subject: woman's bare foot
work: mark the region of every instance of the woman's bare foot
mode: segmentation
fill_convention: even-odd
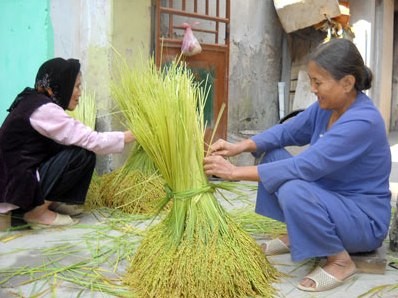
[[[47,225],[52,223],[55,219],[57,215],[58,214],[48,209],[49,206],[51,202],[46,201],[44,204],[36,207],[30,211],[25,213],[24,216],[24,220],[27,222],[32,223],[45,224]]]
[[[327,257],[327,263],[322,267],[325,271],[333,276],[337,279],[342,281],[356,272],[356,267],[349,254],[345,251],[344,251],[336,255]],[[306,287],[311,287],[315,288],[315,283],[312,279],[304,278],[299,284]]]

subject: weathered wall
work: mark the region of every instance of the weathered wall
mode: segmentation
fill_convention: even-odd
[[[278,82],[281,77],[281,63],[283,38],[284,34],[278,18],[272,1],[255,0],[250,1],[231,1],[230,42],[230,57],[228,123],[228,139],[233,142],[246,138],[275,124],[279,118],[278,93]],[[254,160],[250,154],[242,154],[233,161],[238,164],[253,164]]]
[[[376,1],[376,22],[373,24],[376,29],[374,44],[376,53],[375,58],[375,64],[374,68],[375,74],[374,88],[371,94],[379,108],[382,114],[386,124],[387,131],[389,132],[391,115],[392,78],[393,60],[393,42],[394,4],[394,0],[386,0],[382,1]]]
[[[228,130],[230,134],[240,136],[242,131],[253,130],[262,130],[271,126],[278,121],[278,82],[281,76],[281,53],[283,32],[272,1],[255,0],[257,1],[231,1],[230,51],[230,56]]]
[[[151,39],[151,27],[152,19],[151,21],[152,13],[151,0],[132,1],[130,0],[115,0],[113,6],[113,16],[112,44],[128,61],[132,63],[141,57],[140,54],[146,55],[150,55],[150,48],[153,41]]]
[[[110,52],[112,21],[112,2],[107,0],[82,1],[76,0],[69,1],[57,0],[51,0],[51,16],[54,28],[55,56],[60,56],[66,58],[76,58],[80,60],[82,66],[83,82],[87,90],[95,91],[97,107],[97,117],[96,128],[100,131],[108,131],[112,130],[111,119],[111,104],[109,84],[111,78],[110,73]],[[100,173],[114,167],[111,155],[97,157],[97,168]]]
[[[392,88],[392,93],[391,116],[391,124],[390,129],[394,131],[398,131],[398,67],[393,67]],[[394,33],[394,39],[393,37],[394,42],[393,49],[394,49],[393,56],[393,66],[394,66],[398,65],[398,12],[396,11],[395,10]]]
[[[112,30],[112,45],[131,66],[142,57],[145,58],[150,56],[151,44],[151,0],[142,0],[138,1],[124,0],[113,0],[113,7]],[[124,130],[123,121],[120,114],[115,114],[112,120],[112,127],[115,129],[119,129]],[[127,158],[128,150],[125,150],[123,155],[121,154],[117,154],[113,155],[114,167],[122,164],[123,161]],[[117,56],[112,50],[112,73],[115,69]],[[112,104],[112,110],[114,111],[118,109]]]
[[[0,76],[0,88],[1,92],[0,105],[0,125],[7,114],[6,110],[19,92],[26,86],[33,87],[36,74],[38,69],[42,63],[53,55],[53,47],[52,28],[49,13],[49,1],[37,0],[14,0],[10,1],[0,1],[0,35],[1,39],[0,56],[0,63],[1,67]]]
[[[372,69],[374,76],[372,88],[368,92],[371,97],[380,110],[385,121],[387,131],[390,127],[391,107],[392,71],[393,51],[394,0],[350,0],[350,7],[351,15],[350,22],[354,28],[355,36],[354,40],[362,54],[367,65]]]
[[[147,53],[150,46],[150,36],[151,20],[150,15],[151,1],[107,0],[92,0],[88,1],[72,0],[68,1],[58,0],[51,0],[51,16],[54,28],[55,56],[60,56],[66,58],[74,57],[79,59],[82,65],[83,81],[87,90],[95,92],[97,106],[98,110],[96,127],[98,131],[125,130],[119,121],[121,118],[113,102],[110,87],[112,79],[115,53],[112,46],[125,58],[131,61],[137,57],[139,51]],[[97,169],[99,173],[108,172],[120,166],[125,159],[125,155],[115,154],[114,155],[98,156],[97,161]]]

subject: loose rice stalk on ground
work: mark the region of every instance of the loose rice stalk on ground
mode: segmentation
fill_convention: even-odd
[[[164,204],[171,200],[173,204],[171,210],[161,222],[150,229],[139,247],[125,276],[125,281],[139,297],[243,297],[260,295],[268,298],[275,293],[271,283],[276,280],[278,273],[268,261],[255,241],[238,226],[221,206],[214,195],[215,187],[209,183],[203,171],[204,143],[205,126],[203,120],[206,95],[206,87],[202,87],[195,83],[192,73],[183,65],[175,61],[162,71],[157,69],[152,58],[148,62],[142,61],[142,65],[131,68],[120,61],[120,77],[112,87],[113,95],[125,116],[128,125],[147,154],[151,158],[166,182],[166,196]]]
[[[254,237],[259,238],[275,238],[283,234],[287,234],[286,225],[278,221],[265,217],[254,212],[252,207],[244,208],[238,209],[231,211],[231,215],[236,223],[244,230],[248,233]]]
[[[20,248],[16,251],[5,253],[0,251],[0,258],[7,257],[8,254],[21,253],[25,251],[28,256],[35,256],[28,265],[19,266],[15,264],[8,268],[0,268],[0,287],[20,289],[20,295],[10,292],[10,295],[21,297],[44,297],[46,292],[53,292],[52,297],[59,297],[57,290],[63,286],[72,288],[80,291],[81,295],[92,292],[91,297],[102,293],[104,297],[131,297],[131,291],[122,281],[123,270],[131,255],[136,249],[140,240],[145,234],[146,220],[137,216],[115,211],[114,216],[105,219],[101,217],[102,224],[87,225],[79,224],[78,229],[88,229],[87,233],[74,239],[69,237],[67,241],[55,241],[52,247],[37,248],[33,250],[29,247]],[[23,293],[23,285],[32,284],[30,294]],[[109,215],[106,209],[104,214]]]

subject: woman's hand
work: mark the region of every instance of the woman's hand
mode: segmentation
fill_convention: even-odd
[[[226,141],[222,139],[220,139],[208,147],[208,156],[213,155],[218,155],[226,157],[231,157],[239,154],[243,152],[252,152],[256,150],[256,144],[251,139],[247,139],[239,142],[237,143],[231,143]]]
[[[223,179],[233,181],[238,180],[255,181],[259,181],[259,177],[258,170],[257,166],[236,166],[231,163],[226,159],[221,156],[217,155],[211,155],[204,158],[204,170],[206,175],[209,176],[213,175]]]
[[[132,133],[131,131],[125,131],[124,134],[124,141],[126,144],[135,141],[135,137]]]
[[[213,175],[226,180],[237,180],[258,181],[259,178],[257,166],[235,166],[223,157],[234,156],[243,152],[252,152],[256,150],[256,144],[250,139],[244,140],[235,144],[226,141],[221,139],[212,144],[208,149],[208,155],[204,159],[204,170],[207,176]]]
[[[234,180],[235,178],[233,174],[236,167],[227,160],[221,156],[217,155],[212,155],[205,158],[204,159],[204,169],[207,176],[213,175],[226,180]]]
[[[216,155],[228,157],[229,156],[233,156],[238,154],[241,153],[237,144],[230,143],[222,139],[220,139],[216,141],[216,142],[209,146],[208,151],[208,155]]]

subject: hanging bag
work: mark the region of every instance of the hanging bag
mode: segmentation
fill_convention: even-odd
[[[194,36],[191,25],[187,23],[183,23],[182,25],[185,29],[184,35],[182,43],[181,50],[182,54],[186,56],[192,56],[201,53],[202,49],[200,44],[195,36]]]

